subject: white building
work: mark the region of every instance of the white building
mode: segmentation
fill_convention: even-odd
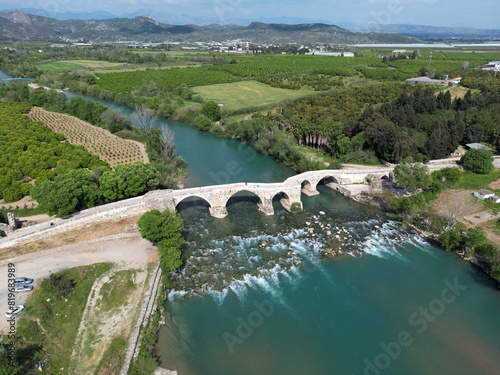
[[[482,190],[475,191],[474,194],[479,200],[489,199],[495,196],[495,194],[494,193],[490,191],[485,189],[480,189]]]
[[[495,195],[494,196],[489,198],[490,201],[494,203],[500,203],[500,197]]]

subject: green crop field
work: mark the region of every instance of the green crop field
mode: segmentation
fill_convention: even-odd
[[[287,100],[291,100],[314,93],[314,91],[298,90],[290,90],[275,88],[269,86],[255,81],[242,81],[238,82],[203,86],[192,88],[206,100],[212,100],[224,104],[224,108],[231,111],[247,107],[257,107],[269,105],[274,105]]]
[[[62,71],[67,70],[90,69],[115,68],[126,64],[110,62],[105,61],[89,60],[70,60],[66,61],[60,61],[41,64],[37,65],[39,69],[47,71]]]

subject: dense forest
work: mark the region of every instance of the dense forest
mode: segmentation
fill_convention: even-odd
[[[329,148],[335,156],[348,156],[352,152],[373,151],[380,158],[393,162],[398,162],[410,156],[421,161],[449,156],[461,144],[477,142],[486,142],[497,148],[500,134],[500,112],[499,77],[495,77],[489,72],[476,72],[467,76],[464,83],[472,88],[478,88],[482,91],[474,94],[469,90],[464,97],[452,100],[449,91],[436,94],[433,88],[407,85],[395,85],[379,86],[304,98],[284,106],[280,114],[268,116],[284,131],[294,136],[299,143],[314,147]]]

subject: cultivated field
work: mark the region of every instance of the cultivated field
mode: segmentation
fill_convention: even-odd
[[[100,159],[107,162],[113,168],[120,164],[132,164],[139,161],[145,163],[149,162],[145,148],[143,144],[135,141],[122,139],[106,130],[90,124],[72,116],[47,111],[38,107],[33,107],[29,114],[30,119],[34,121],[40,121],[54,131],[63,134],[70,143],[77,145],[82,145],[91,153],[99,156]]]
[[[463,99],[465,95],[469,90],[468,88],[460,86],[455,86],[453,87],[444,89],[443,92],[445,92],[449,91],[451,95],[451,99],[453,100],[456,98],[461,98]],[[472,89],[471,92],[473,94],[477,92],[479,92],[480,91],[476,89]]]
[[[212,100],[224,104],[224,108],[228,110],[236,110],[241,108],[271,105],[276,105],[281,102],[288,100],[292,100],[301,97],[314,93],[314,91],[298,90],[290,90],[271,87],[267,85],[253,81],[241,81],[232,83],[203,86],[193,88],[195,92],[199,93],[205,100]]]
[[[110,62],[106,61],[86,60],[69,60],[67,61],[59,61],[41,64],[37,65],[38,68],[47,71],[62,71],[67,70],[90,69],[109,69],[127,65],[123,63]]]

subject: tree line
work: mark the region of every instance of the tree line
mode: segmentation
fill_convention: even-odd
[[[160,175],[156,168],[149,164],[137,163],[130,165],[118,165],[114,171],[107,167],[96,167],[91,170],[85,169],[75,169],[63,174],[58,174],[53,181],[46,180],[38,184],[31,189],[31,195],[48,214],[60,217],[65,216],[76,210],[93,207],[99,204],[112,202],[141,195],[158,186]]]
[[[443,158],[454,152],[459,144],[479,142],[486,142],[497,148],[500,140],[500,96],[488,87],[495,86],[485,79],[482,92],[474,94],[469,90],[463,98],[457,97],[452,101],[450,91],[435,93],[434,88],[396,84],[380,85],[374,87],[354,89],[344,92],[337,92],[300,99],[284,106],[280,113],[269,116],[283,132],[293,135],[299,144],[329,150],[335,158],[349,158],[356,154],[363,156],[372,151],[377,157],[393,162],[399,162],[408,157],[421,161],[437,158]]]

